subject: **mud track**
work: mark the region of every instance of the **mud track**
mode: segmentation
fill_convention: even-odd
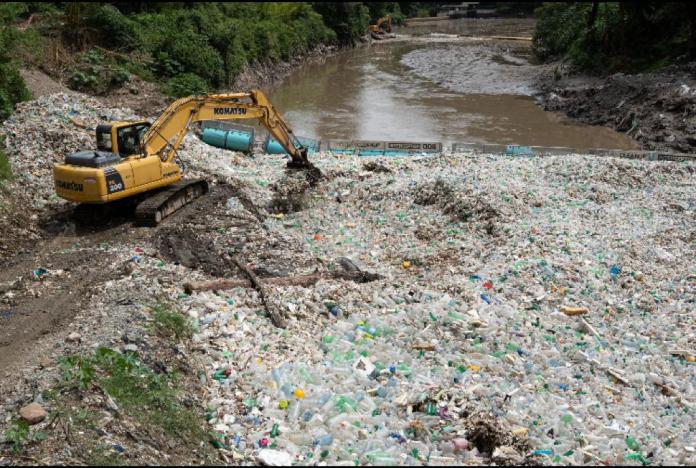
[[[74,329],[71,322],[77,313],[86,307],[91,296],[99,292],[109,280],[117,279],[128,273],[128,261],[118,260],[113,251],[138,247],[145,249],[154,246],[168,247],[160,241],[165,237],[172,241],[163,256],[181,257],[197,256],[198,261],[180,262],[185,265],[215,274],[223,274],[219,256],[212,249],[212,241],[203,234],[187,245],[187,239],[166,235],[185,229],[190,225],[204,224],[207,217],[216,218],[234,189],[228,186],[213,188],[208,196],[200,198],[167,219],[156,228],[134,227],[132,215],[111,219],[98,229],[85,227],[75,223],[70,209],[48,215],[41,224],[43,239],[30,246],[24,253],[0,261],[0,295],[5,295],[0,305],[0,368],[4,371],[0,376],[0,390],[15,383],[12,377],[19,368],[40,363],[53,347],[59,346]]]
[[[72,317],[84,306],[90,295],[106,281],[118,274],[116,266],[112,264],[110,256],[104,252],[105,245],[128,238],[128,225],[122,225],[87,235],[77,234],[66,219],[58,220],[66,230],[52,239],[40,242],[26,254],[10,259],[11,265],[7,265],[0,273],[0,290],[11,295],[0,307],[0,367],[8,374],[17,367],[40,360],[49,336],[59,337],[70,333],[68,326]],[[40,268],[48,271],[42,276]]]

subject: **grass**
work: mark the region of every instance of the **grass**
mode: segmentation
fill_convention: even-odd
[[[195,453],[208,464],[214,461],[213,436],[207,432],[204,414],[186,400],[185,390],[178,375],[171,372],[157,372],[135,353],[129,352],[122,353],[103,346],[86,355],[73,355],[62,358],[59,362],[63,382],[43,392],[44,399],[51,402],[51,425],[56,428],[62,428],[64,433],[72,435],[70,445],[76,458],[89,465],[116,466],[137,463],[139,450],[130,451],[125,456],[112,442],[93,437],[100,426],[104,405],[103,398],[92,399],[89,395],[104,395],[111,399],[116,406],[109,404],[117,415],[116,420],[127,421],[134,434],[144,434],[144,440],[153,440],[154,446],[160,446],[170,439],[177,442],[177,452]],[[176,336],[176,330],[184,334],[190,325],[181,314],[159,304],[155,315],[159,318],[157,323]],[[16,439],[25,438],[25,434],[20,432],[16,435],[10,434]],[[97,403],[97,407],[86,402]]]
[[[194,331],[191,321],[187,316],[177,310],[170,308],[167,304],[160,303],[150,309],[153,314],[154,328],[155,332],[161,335],[174,337],[178,340],[191,338]]]
[[[94,384],[114,400],[120,410],[150,428],[158,428],[164,433],[182,440],[199,441],[208,439],[203,427],[202,416],[180,403],[179,395],[180,391],[176,374],[158,374],[142,363],[134,353],[121,354],[108,348],[98,348],[92,357],[70,356],[59,361],[66,388],[84,391]],[[80,420],[74,416],[71,420]]]
[[[0,184],[6,180],[11,180],[13,176],[11,167],[7,156],[4,150],[4,139],[0,138]]]
[[[18,452],[30,438],[29,424],[23,420],[14,420],[4,434],[4,442],[11,445],[13,451]]]
[[[29,425],[24,419],[15,419],[10,423],[9,428],[5,431],[3,441],[5,443],[10,445],[13,452],[20,452],[28,442],[32,442],[44,440],[46,436],[43,432],[37,431],[34,432],[30,431]]]

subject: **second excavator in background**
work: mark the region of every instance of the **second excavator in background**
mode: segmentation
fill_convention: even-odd
[[[392,29],[391,24],[391,16],[387,15],[387,16],[379,18],[375,25],[369,25],[370,36],[374,39],[380,40],[386,38],[388,33],[391,33]]]
[[[67,200],[79,203],[79,207],[109,206],[115,202],[124,200],[136,203],[135,214],[139,225],[155,225],[167,216],[208,191],[208,182],[202,179],[183,180],[182,168],[174,161],[181,144],[193,124],[202,121],[222,121],[256,119],[267,128],[268,132],[290,155],[289,168],[309,171],[312,178],[316,181],[322,174],[307,158],[307,150],[296,137],[289,126],[261,91],[255,90],[248,93],[215,94],[182,98],[170,104],[153,123],[147,121],[125,122],[118,121],[100,125],[96,129],[97,150],[82,151],[66,156],[64,164],[54,164],[54,182],[57,195]]]

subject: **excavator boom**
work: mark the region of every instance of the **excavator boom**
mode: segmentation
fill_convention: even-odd
[[[158,154],[163,161],[172,161],[180,144],[192,123],[207,120],[223,121],[257,119],[266,127],[269,132],[288,153],[292,159],[292,165],[296,167],[310,167],[306,150],[296,138],[289,126],[261,91],[255,90],[247,93],[220,94],[179,99],[170,105],[153,124],[142,140],[147,155]]]
[[[387,15],[378,19],[375,25],[369,25],[369,29],[371,33],[378,35],[385,33],[383,32],[391,33],[392,29],[391,24],[391,16]]]

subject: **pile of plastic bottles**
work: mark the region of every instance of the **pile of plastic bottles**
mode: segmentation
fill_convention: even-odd
[[[692,168],[672,163],[650,163],[581,156],[512,159],[501,156],[450,155],[439,157],[381,160],[387,171],[366,171],[357,158],[315,158],[320,169],[338,174],[311,195],[307,209],[265,220],[266,235],[250,240],[244,251],[261,256],[249,260],[262,265],[264,252],[277,247],[277,238],[302,275],[316,267],[337,268],[337,258],[348,257],[384,279],[365,283],[324,279],[309,288],[285,287],[272,290],[291,318],[288,330],[276,329],[267,321],[255,291],[241,288],[219,293],[198,293],[180,300],[201,321],[197,339],[214,349],[208,370],[211,389],[210,424],[220,436],[220,448],[253,459],[279,453],[296,463],[395,464],[514,462],[530,459],[540,463],[694,463],[693,442],[688,438],[694,394],[693,349],[694,328],[689,324],[696,272],[683,259],[693,257],[695,248],[687,237],[670,234],[689,231],[694,210]],[[268,157],[240,177],[270,200],[272,188],[256,182],[281,178],[283,160]],[[452,197],[417,205],[413,199],[421,186],[442,179]],[[495,427],[489,446],[478,436],[480,415],[490,417]]]

